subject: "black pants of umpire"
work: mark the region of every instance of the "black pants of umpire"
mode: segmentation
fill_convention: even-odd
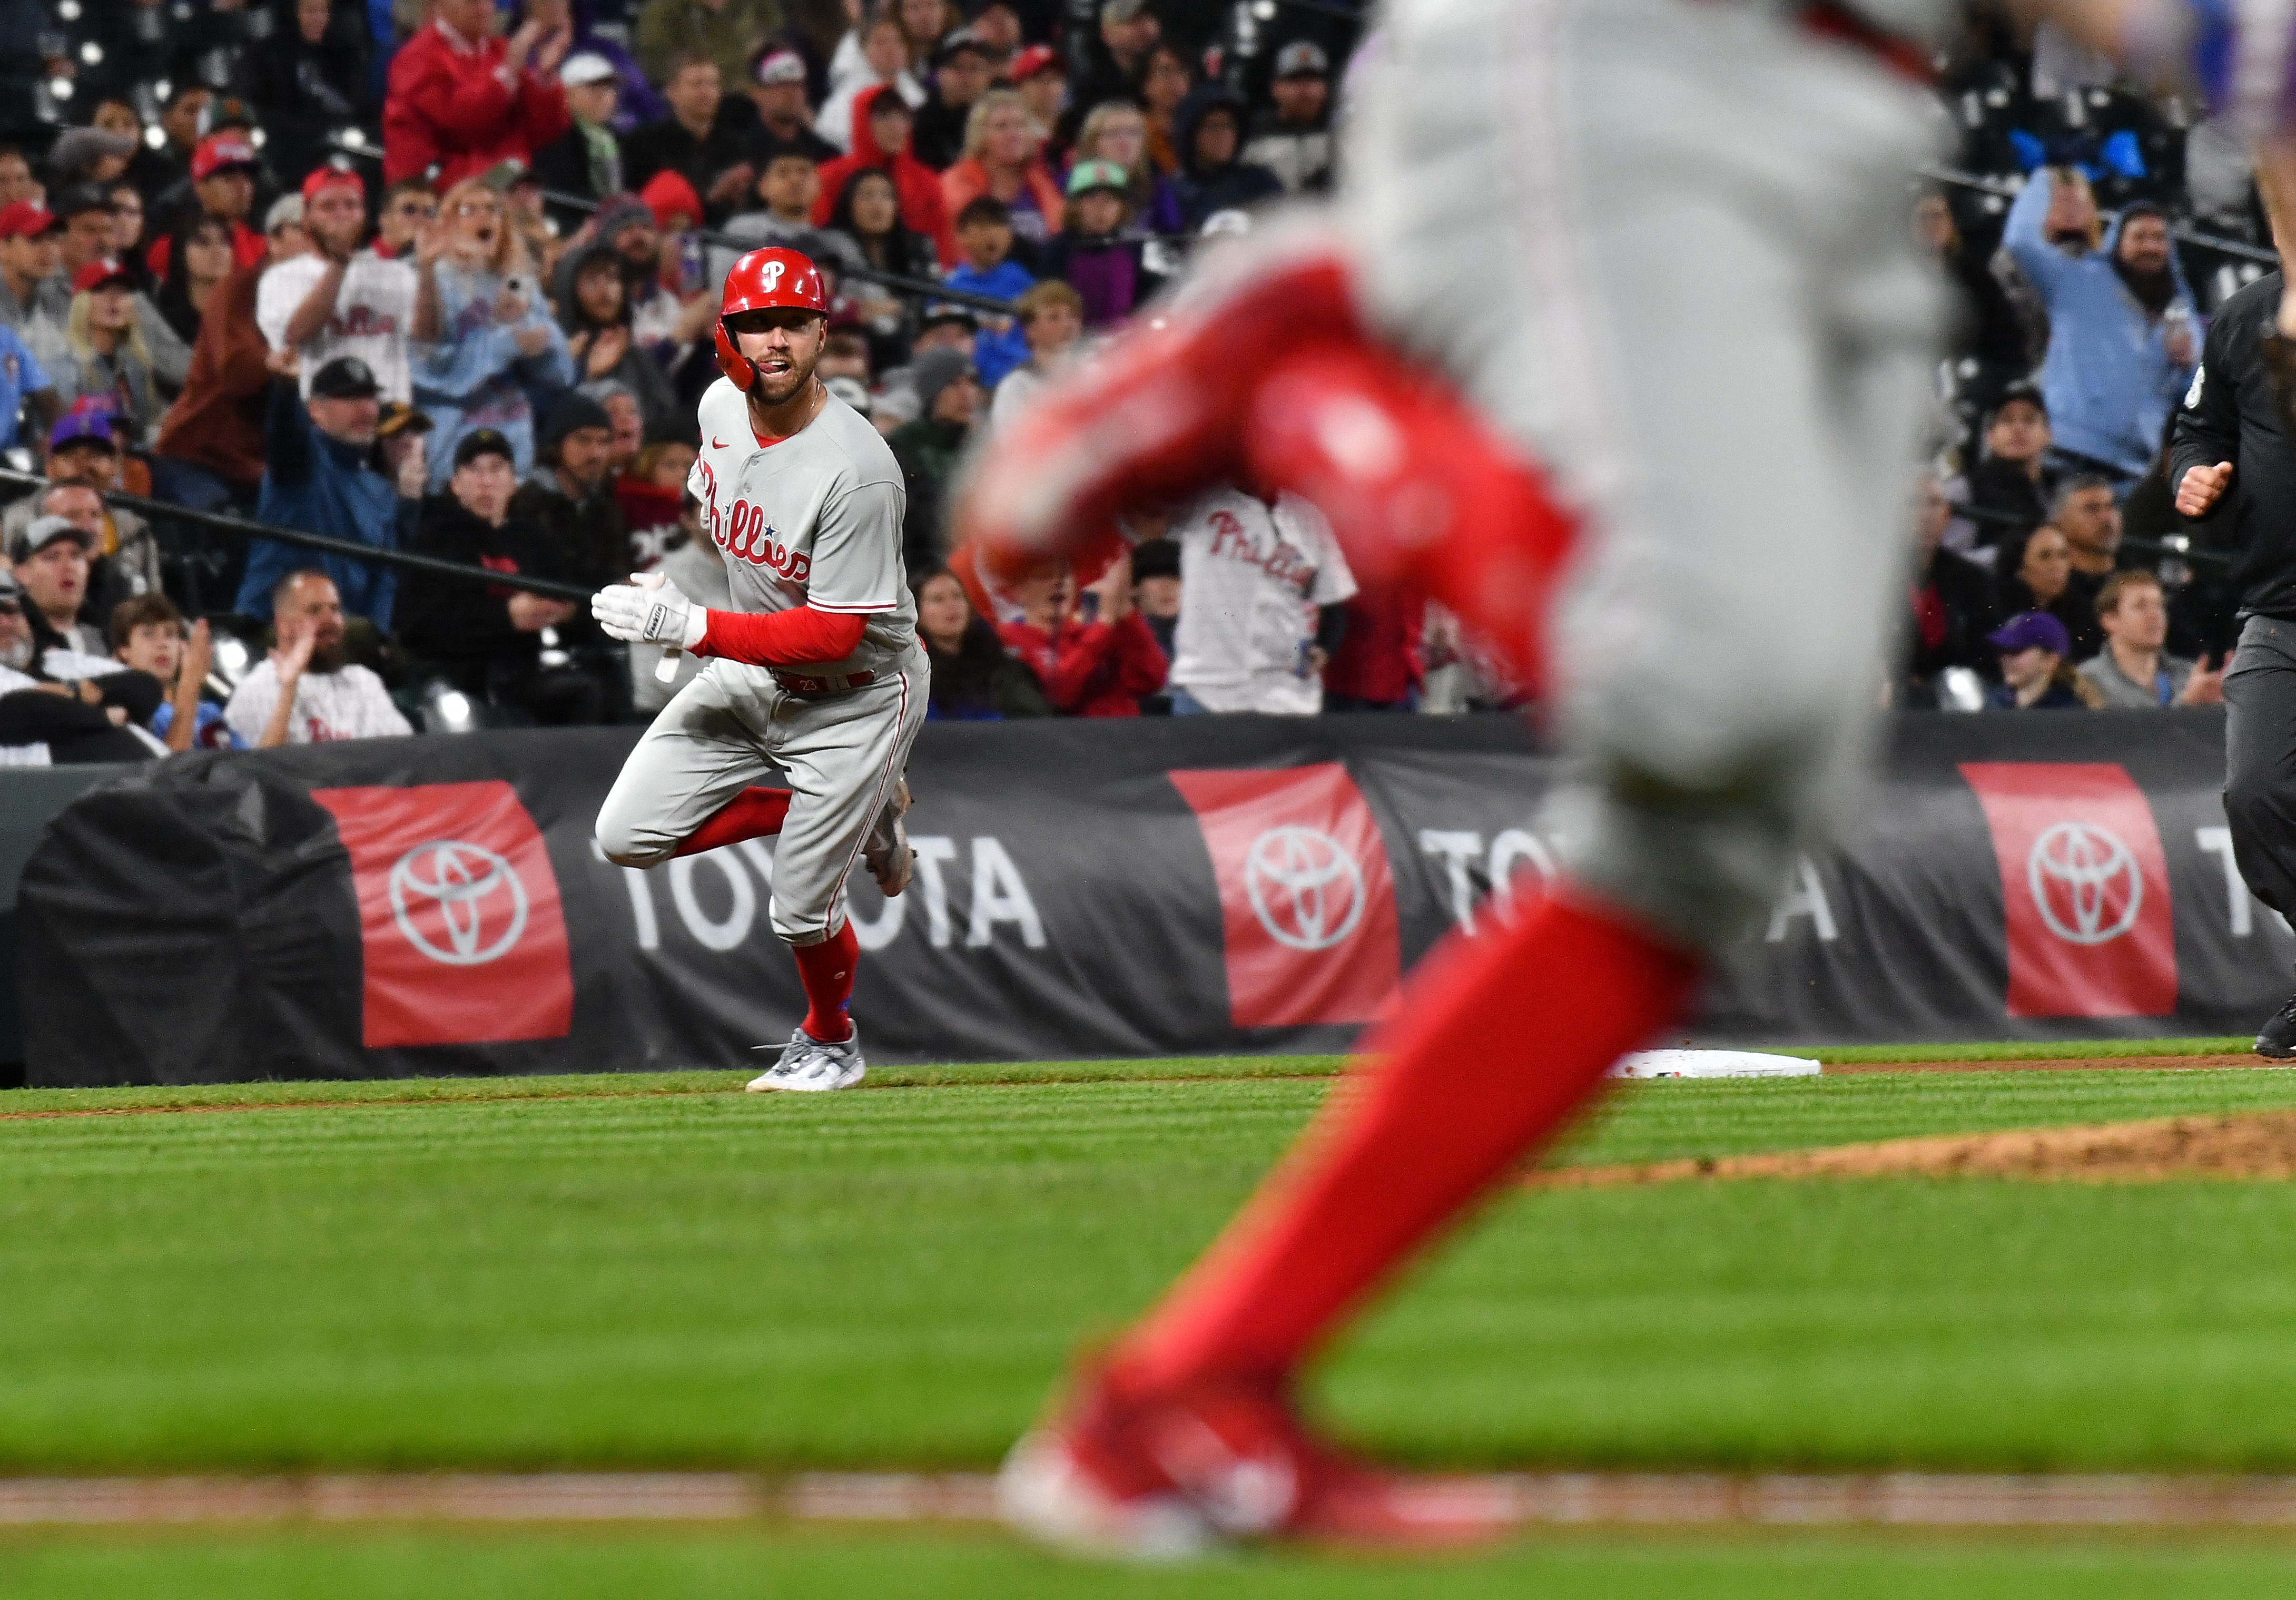
[[[2284,915],[2296,918],[2296,620],[2253,616],[2244,625],[2223,688],[2227,709],[2226,808],[2235,861],[2242,877],[2256,898]]]

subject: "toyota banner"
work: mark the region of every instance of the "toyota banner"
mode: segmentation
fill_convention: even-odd
[[[591,825],[636,731],[597,728],[360,742],[249,753],[195,752],[119,775],[80,796],[53,819],[23,873],[17,911],[18,980],[30,1083],[68,1085],[751,1066],[804,1013],[794,965],[769,927],[774,844],[754,840],[638,873],[604,861]],[[1554,867],[1554,845],[1536,820],[1554,763],[1513,719],[1357,717],[929,725],[911,767],[915,879],[892,901],[861,883],[849,911],[865,956],[853,1005],[872,1058],[890,1063],[1342,1049],[1382,1007],[1405,970],[1449,930],[1487,931]],[[1684,1030],[1702,1043],[1784,1044],[2234,1033],[2251,1030],[2285,996],[2296,937],[2240,886],[2223,817],[2220,712],[1903,718],[1870,793],[1836,847],[1794,860],[1765,924],[1720,966]],[[1524,973],[1518,1027],[1576,1000]]]

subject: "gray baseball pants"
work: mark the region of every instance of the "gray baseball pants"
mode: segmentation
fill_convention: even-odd
[[[1384,48],[1411,72],[1370,70],[1340,212],[1374,322],[1454,375],[1492,418],[1545,464],[1585,521],[1586,540],[1553,622],[1559,726],[1575,775],[1552,796],[1546,820],[1573,876],[1691,947],[1712,950],[1736,939],[1774,898],[1796,849],[1823,833],[1856,791],[1906,569],[1911,486],[1941,308],[1941,288],[1908,245],[1906,175],[1929,152],[1920,93],[1849,45],[1819,41],[1750,5],[1675,0],[1406,0],[1392,8]]]
[[[833,935],[845,918],[846,888],[871,827],[903,775],[926,712],[928,666],[922,650],[913,647],[898,668],[857,689],[816,698],[791,694],[764,669],[717,658],[673,697],[628,757],[598,816],[595,836],[608,857],[625,866],[650,866],[669,859],[678,844],[745,788],[771,779],[777,764],[793,793],[775,849],[770,920],[775,933],[791,945],[816,944]]]

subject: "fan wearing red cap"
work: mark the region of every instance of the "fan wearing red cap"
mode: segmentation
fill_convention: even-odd
[[[0,208],[0,322],[21,330],[37,316],[61,324],[70,311],[68,286],[57,280],[62,222],[37,201],[16,201]]]
[[[136,291],[135,276],[119,258],[104,257],[82,265],[70,277],[71,306],[65,329],[37,326],[29,339],[64,405],[83,399],[107,405],[119,415],[121,438],[132,445],[141,442],[165,406],[156,390],[148,331],[140,321],[149,304]]]
[[[256,194],[256,176],[261,166],[261,156],[250,140],[241,131],[229,130],[210,135],[196,146],[190,165],[193,190],[204,214],[229,222],[233,233],[234,266],[242,269],[260,266],[268,257],[268,248],[263,234],[247,225]],[[168,234],[155,242],[146,252],[145,262],[155,278],[165,277],[175,238]]]
[[[827,335],[826,298],[817,267],[798,250],[770,247],[743,255],[727,275],[714,341],[725,380],[711,386],[697,409],[702,448],[686,484],[723,558],[733,606],[705,610],[657,571],[598,592],[592,611],[609,636],[714,658],[670,700],[630,756],[599,815],[596,838],[611,860],[635,868],[758,837],[776,835],[772,925],[793,952],[809,1009],[776,1061],[750,1088],[815,1091],[850,1087],[866,1070],[849,1009],[859,947],[846,914],[846,882],[859,865],[889,897],[905,890],[914,867],[904,825],[907,755],[924,718],[927,680],[903,558],[904,475],[875,428],[824,387],[816,371]],[[791,788],[768,787],[775,765],[801,776]]]
[[[357,171],[324,165],[306,176],[301,187],[304,228],[314,247],[310,252],[280,262],[263,274],[256,298],[256,322],[271,348],[299,349],[303,391],[308,398],[315,373],[340,357],[357,356],[373,370],[384,398],[406,402],[412,398],[410,338],[427,336],[418,325],[419,280],[416,265],[365,249],[367,232],[365,184]]]
[[[1004,77],[1020,94],[1039,136],[1050,137],[1060,123],[1067,101],[1066,67],[1058,53],[1050,45],[1037,45],[1018,52],[1007,65]]]

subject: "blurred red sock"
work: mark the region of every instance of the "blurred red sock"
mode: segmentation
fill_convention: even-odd
[[[696,854],[747,839],[777,834],[783,825],[793,796],[792,791],[750,785],[718,811],[673,850],[674,857]]]
[[[824,1042],[840,1042],[852,1035],[849,1007],[857,964],[858,941],[849,921],[826,940],[816,944],[791,947],[809,1006],[801,1026],[809,1037]]]
[[[1693,961],[1618,912],[1582,898],[1546,899],[1510,930],[1496,924],[1472,940],[1454,935],[1406,988],[1401,1014],[1364,1046],[1368,1060],[1339,1086],[1305,1138],[1212,1248],[1117,1350],[1111,1374],[1133,1389],[1156,1391],[1210,1375],[1289,1374],[1318,1342],[1434,1234],[1505,1176],[1596,1087],[1610,1066],[1676,1014],[1697,971]]]

